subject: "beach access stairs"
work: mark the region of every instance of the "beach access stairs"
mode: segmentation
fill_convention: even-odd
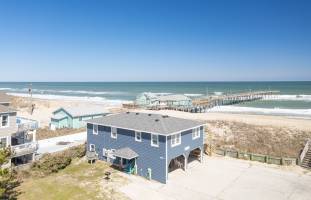
[[[311,169],[311,139],[307,139],[309,140],[307,141],[305,146],[300,156],[300,166],[304,168]]]

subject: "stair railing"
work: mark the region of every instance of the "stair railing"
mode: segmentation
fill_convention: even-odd
[[[310,148],[311,144],[311,139],[308,139],[306,144],[300,156],[300,162],[304,162],[303,161],[306,155]]]

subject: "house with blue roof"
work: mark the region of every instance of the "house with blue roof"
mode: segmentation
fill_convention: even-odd
[[[87,121],[87,148],[88,154],[93,153],[100,159],[111,163],[126,172],[136,174],[165,184],[168,180],[169,172],[177,168],[187,169],[187,164],[195,159],[201,161],[203,160],[204,132],[204,123],[192,120],[183,119],[164,115],[141,113],[125,112],[127,113],[114,114],[103,117],[90,120]]]

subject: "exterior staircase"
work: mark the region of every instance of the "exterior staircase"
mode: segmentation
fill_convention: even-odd
[[[301,167],[309,169],[311,169],[311,139],[308,139],[308,140],[300,156],[300,163]]]

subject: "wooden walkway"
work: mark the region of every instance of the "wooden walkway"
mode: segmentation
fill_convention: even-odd
[[[177,106],[157,106],[151,107],[148,109],[157,110],[167,109],[170,110],[177,110],[186,112],[201,113],[206,112],[207,110],[212,108],[216,106],[227,105],[239,104],[240,103],[253,101],[260,100],[270,97],[279,93],[279,91],[253,91],[255,92],[250,92],[242,93],[227,95],[217,96],[213,96],[206,98],[204,98],[194,99],[192,103],[194,105],[185,107],[181,106],[175,107]]]

